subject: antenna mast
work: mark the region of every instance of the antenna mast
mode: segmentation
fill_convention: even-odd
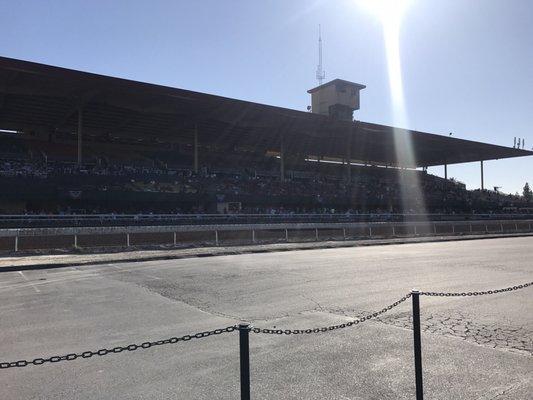
[[[319,86],[322,85],[325,78],[325,71],[323,70],[322,57],[322,46],[321,29],[321,25],[319,25],[319,38],[318,42],[319,48],[319,62],[317,67],[316,76]]]

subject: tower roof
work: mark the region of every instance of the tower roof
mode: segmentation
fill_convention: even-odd
[[[309,90],[308,89],[308,93],[312,94],[319,90],[332,85],[341,83],[346,85],[351,86],[359,90],[365,89],[367,87],[364,85],[360,84],[340,79],[335,79],[326,83],[316,87]]]

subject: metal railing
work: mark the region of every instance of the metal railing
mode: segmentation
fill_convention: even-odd
[[[487,234],[510,234],[529,233],[533,231],[533,218],[522,220],[481,220],[459,221],[422,221],[400,222],[387,221],[375,222],[324,222],[306,223],[286,222],[255,224],[212,224],[137,226],[82,226],[70,227],[0,228],[0,250],[7,251],[82,248],[123,247],[127,248],[144,244],[177,246],[181,244],[195,245],[248,244],[289,242],[294,241],[349,240],[419,236],[433,236]]]
[[[520,220],[532,218],[533,214],[407,214],[375,213],[357,214],[339,213],[327,214],[322,214],[83,214],[61,215],[0,215],[0,228],[49,227],[129,226],[164,225],[197,225],[220,224],[285,223],[339,223],[372,222],[413,222],[436,221],[509,220]]]
[[[412,299],[413,333],[413,341],[415,372],[415,386],[416,400],[423,400],[422,342],[421,337],[420,310],[420,296],[455,297],[464,297],[490,295],[520,290],[532,286],[533,282],[525,283],[501,289],[469,292],[425,292],[414,289],[393,303],[375,312],[348,322],[340,324],[309,329],[271,329],[254,327],[248,323],[241,323],[223,328],[155,341],[146,341],[140,344],[134,344],[68,354],[60,356],[40,357],[29,360],[23,360],[7,362],[0,362],[0,369],[19,368],[30,366],[38,366],[49,363],[53,364],[59,362],[116,354],[126,351],[135,351],[163,345],[175,344],[236,331],[239,333],[240,373],[241,400],[250,400],[251,395],[250,356],[249,339],[250,332],[257,334],[291,335],[327,333],[336,330],[351,327],[375,318],[398,306],[410,298]]]

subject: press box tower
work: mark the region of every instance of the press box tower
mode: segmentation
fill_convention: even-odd
[[[360,91],[367,86],[339,79],[336,79],[307,91],[311,94],[312,102],[312,113],[328,116],[335,120],[349,121],[353,121],[353,111],[360,109]]]

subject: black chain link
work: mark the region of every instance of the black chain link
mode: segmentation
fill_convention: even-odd
[[[257,328],[253,328],[252,332],[256,333],[285,335],[298,334],[307,334],[322,333],[345,328],[353,326],[379,316],[380,315],[388,311],[402,303],[412,296],[410,292],[397,301],[382,309],[373,313],[345,323],[324,327],[308,329],[279,329]]]
[[[500,293],[513,291],[523,289],[533,285],[533,282],[527,283],[501,289],[497,289],[485,291],[463,292],[420,292],[420,295],[427,296],[450,297],[458,297],[475,296],[496,294]]]
[[[24,360],[9,362],[0,362],[0,369],[4,369],[18,367],[24,367],[32,365],[41,365],[47,363],[55,363],[63,361],[71,361],[80,358],[89,358],[97,355],[102,356],[120,353],[124,351],[134,351],[167,344],[175,344],[179,342],[183,342],[231,332],[240,329],[235,325],[229,327],[166,339],[138,344],[132,344],[125,346],[119,346],[109,349],[104,348],[96,351],[85,351],[81,353],[72,353],[61,356],[54,356],[47,358],[36,358],[30,361]],[[406,301],[412,294],[408,293],[397,301],[380,310],[373,313],[342,324],[310,329],[284,329],[252,328],[252,332],[257,333],[284,335],[297,334],[306,334],[321,333],[349,327],[356,325],[377,317]],[[533,285],[533,282],[517,285],[507,288],[484,291],[468,292],[420,292],[419,295],[426,296],[453,297],[488,295],[519,290]]]
[[[104,348],[96,351],[85,351],[81,353],[73,353],[61,356],[54,356],[47,358],[37,358],[30,361],[26,360],[22,360],[13,362],[0,362],[0,369],[3,369],[17,367],[25,367],[31,365],[41,365],[47,363],[55,363],[63,361],[68,361],[75,360],[79,358],[89,358],[95,356],[104,356],[110,354],[117,354],[126,351],[132,351],[146,349],[156,346],[168,344],[174,344],[191,340],[204,338],[209,336],[232,332],[238,329],[236,326],[230,326],[225,328],[208,331],[161,340],[149,342],[144,342],[140,344],[131,344],[127,346],[120,346],[109,349]]]

